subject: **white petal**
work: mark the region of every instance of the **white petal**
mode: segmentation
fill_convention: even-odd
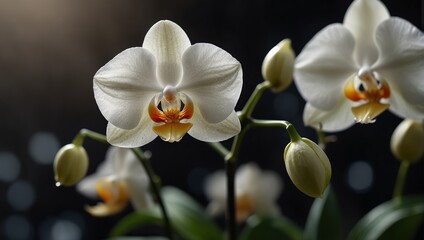
[[[116,154],[119,148],[114,147],[110,147],[106,154],[105,160],[100,163],[94,173],[84,178],[81,182],[77,184],[77,191],[86,196],[90,198],[97,198],[96,183],[102,178],[116,174]]]
[[[414,118],[420,115],[422,120],[424,113],[424,77],[424,33],[405,20],[398,18],[391,18],[381,23],[377,30],[376,39],[380,54],[380,57],[373,69],[380,74],[383,79],[387,80],[391,89],[392,95],[388,100],[391,105],[391,110],[404,117]],[[410,117],[408,112],[413,113]],[[398,93],[393,93],[398,90]]]
[[[157,60],[158,67],[157,72],[159,80],[164,88],[167,85],[176,86],[181,79],[182,73],[182,63],[181,65],[182,56],[185,51],[191,44],[188,37],[182,28],[173,22],[168,20],[164,20],[158,22],[152,26],[146,35],[143,43],[143,47],[151,51]]]
[[[355,123],[353,115],[351,109],[351,103],[347,100],[343,98],[334,109],[330,111],[326,111],[320,110],[314,107],[308,103],[305,106],[303,115],[304,125],[312,127],[316,129],[320,129],[326,132],[333,132],[345,130],[351,126]]]
[[[121,128],[128,129],[135,128],[141,117],[141,110],[147,105],[154,94],[160,92],[161,88],[156,81],[155,73],[156,65],[154,56],[145,49],[137,47],[125,50],[116,56],[101,68],[97,72],[94,77],[94,82],[93,86],[95,99],[101,112],[106,119],[113,124]]]
[[[256,195],[257,197],[262,196],[259,198],[263,200],[265,199],[270,202],[274,202],[277,200],[281,193],[283,188],[283,184],[282,180],[280,176],[274,172],[270,171],[262,171],[260,183],[260,193]]]
[[[337,104],[337,100],[343,95],[343,88],[346,81],[357,69],[354,63],[352,55],[355,43],[352,34],[344,27],[340,24],[333,24],[328,26],[315,35],[313,39],[307,44],[297,58],[295,65],[295,83],[303,98],[318,108],[327,110],[331,109]]]
[[[199,108],[205,120],[212,123],[220,122],[227,118],[234,109],[240,95],[242,87],[242,73],[241,64],[227,52],[211,44],[199,43],[188,48],[183,57],[183,64],[184,72],[183,79],[177,89],[187,94]]]
[[[227,194],[226,191],[226,176],[224,172],[225,171],[218,171],[208,176],[205,182],[205,194],[208,199],[212,201],[225,202]]]
[[[148,114],[144,114],[143,117],[135,128],[130,130],[122,129],[115,126],[110,123],[108,124],[106,133],[108,142],[113,145],[119,147],[130,148],[139,147],[145,145],[153,140],[158,136],[152,131],[153,123]],[[147,112],[147,109],[144,111]]]
[[[356,42],[355,57],[356,62],[361,66],[371,66],[377,59],[378,55],[374,40],[375,30],[380,23],[390,17],[388,10],[379,0],[356,0],[349,7],[345,15],[343,24],[350,30],[354,37]]]
[[[129,197],[133,207],[138,211],[141,211],[149,208],[153,206],[153,200],[148,187],[148,183],[144,177],[140,177],[134,176],[125,180],[128,188]],[[144,174],[146,173],[139,172],[139,174]],[[140,163],[139,164],[141,167]]]
[[[237,115],[234,111],[228,116],[228,118],[221,122],[217,123],[208,123],[198,112],[198,108],[195,108],[194,114],[192,118],[189,122],[193,124],[192,128],[188,132],[188,134],[197,139],[201,141],[210,142],[218,142],[226,140],[236,135],[240,132],[241,128],[240,122]]]
[[[396,91],[396,88],[392,88],[393,90],[390,97],[388,102],[390,105],[389,110],[395,114],[402,118],[408,118],[418,120],[423,120],[424,118],[424,99],[421,100],[417,102],[411,103],[406,101],[404,95],[402,95],[400,91]]]

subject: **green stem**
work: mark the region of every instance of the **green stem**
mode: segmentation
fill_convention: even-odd
[[[393,199],[397,201],[400,201],[402,196],[403,189],[404,187],[405,181],[409,167],[410,163],[406,161],[401,161],[401,164],[400,164],[397,177],[393,194]]]
[[[265,120],[251,119],[251,121],[250,125],[253,127],[277,127],[284,128],[287,132],[292,142],[293,141],[297,141],[301,139],[301,136],[300,136],[295,128],[290,122],[282,120]]]
[[[138,148],[133,148],[131,149],[145,169],[152,186],[152,190],[157,200],[163,215],[164,222],[166,234],[169,239],[173,239],[172,229],[170,221],[165,207],[164,202],[160,194],[160,180],[158,176],[154,172],[152,167],[150,163],[150,159],[146,157],[142,151]],[[80,146],[83,144],[85,138],[88,137],[92,139],[105,144],[109,144],[107,140],[105,135],[86,129],[82,129],[76,136],[73,141],[73,144]]]
[[[209,146],[210,146],[219,154],[225,159],[230,152],[228,149],[219,142],[208,142]]]
[[[268,80],[257,85],[254,91],[246,103],[239,116],[240,121],[243,123],[246,119],[250,117],[255,107],[262,95],[265,90],[270,88],[270,82],[269,84]]]
[[[172,228],[172,226],[163,200],[160,193],[160,185],[161,185],[159,177],[155,174],[151,165],[149,157],[148,159],[139,148],[132,148],[133,153],[135,154],[145,169],[149,179],[151,181],[152,185],[152,190],[156,198],[162,212],[163,217],[164,221],[164,225],[166,233],[169,239],[173,239]]]

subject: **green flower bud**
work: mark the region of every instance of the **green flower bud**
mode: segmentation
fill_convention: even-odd
[[[308,139],[300,137],[292,140],[286,147],[284,153],[284,158],[286,169],[291,180],[298,189],[307,195],[316,198],[322,196],[331,178],[331,166],[328,157],[320,147],[312,141]]]
[[[276,92],[280,92],[286,89],[291,83],[293,79],[294,61],[295,55],[291,47],[291,43],[290,39],[284,39],[269,51],[264,60],[262,64],[262,74],[263,78],[271,84],[271,89]]]
[[[402,161],[406,161],[412,163],[419,161],[422,157],[424,153],[424,128],[423,123],[424,122],[410,119],[405,119],[399,124],[393,133],[391,139],[391,148],[392,152],[396,158]]]
[[[88,167],[88,156],[86,151],[82,146],[78,146],[74,144],[67,144],[59,150],[55,157],[54,162],[54,168],[56,184],[58,186],[64,185],[65,186],[71,186],[75,184],[81,180],[86,175]]]

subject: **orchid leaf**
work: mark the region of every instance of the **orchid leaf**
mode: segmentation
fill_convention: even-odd
[[[274,240],[302,240],[302,232],[300,228],[294,223],[289,219],[283,216],[275,217],[264,217],[253,215],[247,221],[245,227],[241,233],[240,240],[255,240],[259,239]]]
[[[408,197],[404,197],[400,199],[391,200],[381,204],[370,211],[360,220],[352,230],[348,238],[350,240],[362,240],[377,239],[381,240],[388,239],[404,239],[402,240],[414,239],[416,233],[423,221],[424,215],[424,196],[410,196]]]
[[[341,217],[340,212],[335,194],[329,186],[324,194],[323,198],[317,198],[312,205],[308,216],[304,232],[304,240],[318,240],[322,239],[331,240],[337,240],[341,239]]]
[[[223,234],[219,229],[206,214],[200,204],[199,204],[191,197],[182,191],[172,187],[164,187],[161,192],[174,232],[178,235],[187,240],[218,240],[223,239]],[[127,216],[120,221],[113,229],[111,233],[111,237],[121,236],[129,233],[137,228],[145,226],[149,224],[163,226],[162,215],[158,207],[150,210],[139,213],[134,213]]]

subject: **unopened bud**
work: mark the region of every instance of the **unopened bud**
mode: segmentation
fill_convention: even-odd
[[[86,151],[82,146],[78,146],[74,144],[67,144],[59,150],[55,157],[54,162],[54,168],[56,184],[58,186],[64,185],[65,186],[71,186],[75,184],[81,180],[86,174],[88,167],[88,156]]]
[[[320,147],[311,140],[304,138],[299,138],[291,141],[286,147],[284,153],[284,158],[286,169],[291,180],[298,189],[307,195],[316,198],[322,196],[329,183],[331,176],[331,166],[328,157]]]
[[[421,159],[424,153],[424,129],[423,122],[421,121],[409,119],[405,119],[399,124],[393,133],[391,139],[391,148],[392,152],[396,158],[402,161],[406,161],[412,163],[416,162]]]
[[[271,84],[271,89],[276,92],[280,92],[286,89],[291,83],[293,79],[293,75],[295,54],[292,49],[290,39],[284,39],[269,51],[265,58],[262,64],[262,74],[263,78]]]

